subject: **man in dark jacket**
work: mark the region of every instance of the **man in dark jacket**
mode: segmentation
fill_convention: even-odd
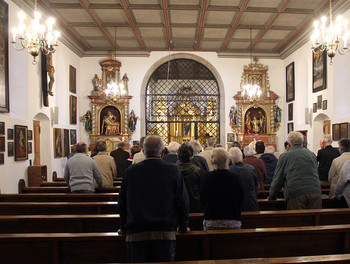
[[[320,180],[321,181],[328,181],[328,173],[330,169],[333,160],[338,157],[340,156],[340,154],[338,150],[332,147],[332,139],[330,134],[325,134],[323,140],[320,145],[321,145],[321,149],[319,150],[317,154],[318,168],[318,172]]]
[[[118,209],[120,216],[121,226],[120,233],[125,231],[128,251],[128,258],[129,262],[160,262],[174,261],[175,253],[176,237],[174,231],[178,225],[179,232],[187,232],[189,204],[188,196],[182,176],[176,165],[162,160],[161,159],[164,153],[165,144],[163,139],[158,136],[148,136],[144,142],[143,151],[146,156],[145,160],[129,167],[126,171],[122,184],[119,199],[119,205]]]
[[[274,154],[275,150],[273,146],[268,146],[265,151],[265,153],[259,158],[264,162],[265,166],[267,175],[267,177],[264,182],[264,184],[271,184],[274,175],[275,169],[277,165],[278,160]]]
[[[126,143],[124,142],[120,142],[119,144],[118,142],[118,147],[117,149],[112,151],[110,154],[114,159],[117,167],[117,177],[123,177],[123,176],[125,172],[125,160],[127,160],[128,159],[130,155],[129,152],[125,151],[126,147]]]

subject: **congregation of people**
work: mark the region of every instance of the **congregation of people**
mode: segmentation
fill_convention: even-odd
[[[264,185],[271,183],[268,200],[275,200],[282,189],[288,210],[322,208],[321,182],[329,181],[331,184],[329,198],[345,202],[350,206],[350,139],[339,140],[339,150],[333,147],[331,135],[325,135],[320,144],[321,148],[316,155],[308,149],[305,138],[300,132],[291,132],[287,137],[284,151],[278,158],[272,145],[267,146],[256,136],[253,143],[242,149],[239,142],[234,142],[228,150],[216,144],[215,139],[210,137],[205,148],[196,140],[184,143],[170,142],[167,149],[163,139],[159,136],[142,137],[139,143],[128,149],[126,142],[120,142],[117,149],[108,154],[106,142],[101,141],[96,143],[96,152],[91,159],[87,154],[87,145],[81,142],[74,146],[75,154],[71,155],[66,165],[64,177],[72,192],[93,192],[95,187],[112,187],[115,177],[123,177],[122,185],[119,193],[118,210],[121,220],[120,233],[125,233],[128,247],[128,258],[131,262],[154,261],[173,261],[175,254],[175,231],[188,232],[188,213],[204,213],[203,230],[228,229],[241,229],[241,212],[259,210],[257,196],[260,191],[264,191]]]

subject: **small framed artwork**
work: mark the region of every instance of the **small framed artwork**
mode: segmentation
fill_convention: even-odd
[[[4,1],[0,1],[0,41],[1,45],[0,52],[0,105],[0,112],[4,112],[8,113],[9,111],[9,64],[8,59],[9,55],[8,46],[9,41],[8,40],[8,34],[9,30],[8,25],[8,9],[9,11],[8,4]]]
[[[333,141],[336,141],[340,140],[340,124],[332,124],[332,135]]]
[[[28,130],[28,140],[32,140],[32,130]]]
[[[317,111],[317,103],[313,103],[313,113],[316,113]]]
[[[232,133],[227,133],[227,142],[234,142],[234,134]]]
[[[340,126],[340,139],[344,138],[348,138],[349,135],[348,130],[349,123],[345,122],[347,123],[341,123]]]
[[[288,122],[287,127],[288,134],[293,131],[294,131],[294,123],[289,123]]]
[[[70,124],[76,124],[77,122],[77,97],[71,95],[70,98]]]
[[[0,138],[0,152],[5,152],[5,138],[6,137],[2,136]]]
[[[7,129],[7,139],[9,140],[13,140],[13,134],[14,136],[13,132],[13,129]]]
[[[320,96],[317,96],[317,109],[322,109],[322,95],[318,95]]]
[[[313,70],[312,68],[313,74],[313,86],[312,84],[313,93],[326,89],[327,85],[327,52],[326,50],[322,51],[322,50],[318,48],[313,53]]]
[[[8,151],[7,149],[8,153],[8,157],[13,157],[14,155],[14,143],[12,142],[8,142]]]
[[[28,154],[32,153],[32,142],[28,142]]]
[[[27,141],[28,143],[27,136],[27,126],[15,125],[14,137],[15,143],[14,141],[15,147],[15,159],[16,161],[27,160],[28,158],[28,154]]]
[[[64,149],[63,147],[64,152],[63,156],[66,157],[68,157],[70,153],[70,145],[69,136],[70,134],[69,129],[64,129],[63,132],[63,141]]]
[[[289,121],[293,120],[293,103],[289,103],[291,104],[288,104],[288,119]]]
[[[5,133],[5,122],[0,122],[0,135],[4,135]]]
[[[327,100],[323,100],[322,105],[322,110],[327,110]]]
[[[54,158],[59,158],[63,156],[63,146],[62,133],[62,129],[58,128],[54,128]]]
[[[0,165],[3,165],[4,163],[4,155],[2,152],[0,155]]]
[[[71,64],[69,67],[69,82],[70,80],[69,87],[69,91],[72,93],[76,94],[76,70]]]
[[[286,102],[290,102],[295,100],[295,85],[294,62],[293,62],[286,66]]]
[[[71,129],[70,132],[70,144],[72,145],[77,144],[76,134],[76,130],[75,129]]]

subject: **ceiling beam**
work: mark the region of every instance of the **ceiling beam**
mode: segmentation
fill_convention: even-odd
[[[202,32],[203,28],[204,20],[206,12],[207,4],[207,0],[203,0],[202,3],[200,19],[197,35],[197,41],[196,45],[195,50],[198,50],[199,48]]]
[[[167,2],[166,0],[162,0],[162,7],[163,11],[164,23],[166,34],[168,48],[170,51],[171,47],[171,43],[170,32],[169,24],[168,11]]]
[[[235,31],[236,30],[240,20],[243,14],[243,13],[246,9],[249,2],[249,0],[244,0],[240,8],[240,10],[236,17],[233,25],[229,34],[224,43],[222,50],[226,49]]]
[[[254,42],[250,48],[252,51],[254,48],[267,32],[269,30],[280,15],[284,11],[291,0],[285,0],[281,7],[278,10],[278,11],[273,17],[270,22],[265,28],[261,34],[256,38]]]
[[[130,13],[127,5],[125,1],[126,0],[120,0],[120,2],[128,19],[129,23],[132,28],[134,34],[141,48],[144,50],[145,48],[141,40],[140,36],[137,31],[136,28],[135,24]]]
[[[312,23],[314,19],[320,15],[325,9],[329,7],[329,2],[327,1],[315,12],[313,16],[312,16],[297,30],[285,41],[277,48],[277,51],[280,52],[287,46],[303,31]],[[338,0],[334,0],[333,3],[337,1]]]
[[[89,8],[87,4],[86,4],[84,0],[79,0],[79,1],[81,5],[89,15],[94,22],[98,28],[108,41],[115,50],[117,48],[116,45],[107,33],[103,28],[102,26],[95,16]]]

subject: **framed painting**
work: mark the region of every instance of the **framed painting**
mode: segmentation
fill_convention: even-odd
[[[288,122],[287,127],[288,134],[293,131],[294,131],[294,123],[289,123]]]
[[[70,134],[69,129],[64,129],[63,132],[63,141],[64,149],[63,147],[64,152],[63,156],[66,157],[68,157],[70,152],[69,135]]]
[[[234,142],[234,133],[227,133],[227,142]]]
[[[327,110],[327,100],[323,100],[322,105],[322,110]]]
[[[32,140],[32,130],[28,130],[28,139],[29,141]]]
[[[28,158],[28,154],[27,141],[28,143],[27,136],[27,126],[15,125],[14,139],[15,151],[15,159],[16,161],[27,160]]]
[[[4,163],[4,155],[2,152],[0,155],[0,165],[3,165]]]
[[[323,124],[323,132],[324,136],[326,134],[331,134],[331,129],[330,120],[325,120]]]
[[[76,124],[77,122],[77,97],[71,95],[70,98],[70,124]]]
[[[5,152],[5,137],[3,136],[1,137],[0,138],[0,152]]]
[[[8,142],[8,150],[7,148],[8,152],[8,157],[13,157],[14,155],[14,143],[12,142]]]
[[[5,133],[5,122],[0,122],[0,135],[4,135]]]
[[[333,141],[338,141],[340,138],[340,124],[333,124],[332,127],[332,135]]]
[[[54,158],[59,158],[63,156],[63,150],[62,129],[58,128],[54,128]]]
[[[76,131],[75,129],[71,129],[70,132],[70,144],[72,145],[77,144]]]
[[[28,142],[28,153],[31,154],[32,152],[32,142]]]
[[[322,95],[318,95],[320,96],[317,96],[317,109],[322,109]]]
[[[313,53],[313,70],[312,68],[313,76],[313,83],[312,88],[313,93],[326,89],[327,85],[327,52],[326,50],[322,51],[318,48]]]
[[[313,113],[316,113],[317,111],[317,103],[313,103]]]
[[[72,93],[76,94],[76,70],[71,64],[69,67],[69,91]]]
[[[286,102],[290,102],[295,100],[295,86],[294,61],[287,66],[286,67]]]
[[[340,139],[344,138],[348,138],[349,135],[348,130],[349,123],[347,122],[345,123],[341,123],[340,126]]]
[[[288,104],[288,121],[294,120],[293,119],[293,103],[289,103],[291,104]]]
[[[7,139],[9,140],[13,140],[13,134],[14,136],[13,132],[13,129],[7,129]]]
[[[9,112],[9,75],[8,52],[8,5],[4,0],[0,0],[0,45],[1,43],[0,52],[0,112]]]

